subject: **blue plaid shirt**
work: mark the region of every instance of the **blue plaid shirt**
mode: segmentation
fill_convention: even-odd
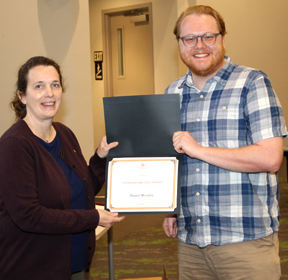
[[[200,248],[211,244],[220,245],[256,239],[267,236],[279,230],[279,210],[278,206],[279,196],[278,179],[277,174],[268,172],[254,173],[240,173],[222,169],[199,160],[184,155],[182,169],[181,200],[181,211],[177,220],[178,224],[178,238],[182,241],[189,244],[197,244]],[[281,106],[268,78],[263,72],[246,67],[233,64],[229,57],[225,57],[226,64],[216,75],[207,81],[202,91],[198,90],[194,85],[190,71],[184,76],[172,83],[166,90],[166,94],[179,94],[181,102],[181,131],[189,131],[198,143],[203,146],[208,147],[237,148],[253,144],[261,140],[279,136],[286,136],[287,132]]]

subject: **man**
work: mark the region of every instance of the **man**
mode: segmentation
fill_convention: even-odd
[[[281,106],[268,78],[263,72],[242,66],[235,65],[225,54],[225,24],[220,14],[209,6],[192,6],[181,14],[175,26],[174,33],[178,41],[180,57],[189,69],[186,75],[172,83],[166,90],[167,94],[179,93],[181,102],[181,114],[182,130],[174,133],[173,144],[176,151],[183,154],[181,197],[181,212],[178,218],[171,215],[165,218],[163,225],[166,236],[178,238],[179,280],[192,279],[267,279],[271,280],[280,278],[279,243],[278,239],[279,223],[279,211],[278,207],[279,191],[276,171],[280,168],[283,155],[283,138],[287,133]]]

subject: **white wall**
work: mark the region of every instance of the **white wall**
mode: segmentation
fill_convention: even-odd
[[[14,123],[14,113],[9,107],[17,77],[17,72],[20,66],[33,56],[40,55],[47,56],[57,61],[62,67],[64,77],[66,81],[67,91],[64,95],[62,106],[54,121],[61,121],[72,129],[76,135],[80,143],[84,155],[87,160],[92,155],[94,147],[93,136],[92,97],[91,88],[89,14],[88,0],[60,0],[56,1],[44,0],[31,0],[27,1],[19,0],[11,0],[7,1],[0,1],[0,82],[1,90],[0,117],[1,121],[0,126],[0,136]]]

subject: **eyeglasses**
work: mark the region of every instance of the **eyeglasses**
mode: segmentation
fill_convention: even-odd
[[[210,46],[214,44],[218,35],[222,34],[220,33],[209,33],[199,36],[193,35],[189,35],[181,37],[180,38],[185,46],[189,48],[191,48],[198,44],[198,38],[201,38],[202,42],[207,46]]]

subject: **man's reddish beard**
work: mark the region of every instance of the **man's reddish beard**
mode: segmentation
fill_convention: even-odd
[[[205,77],[210,75],[218,71],[221,67],[223,63],[225,54],[225,50],[223,46],[221,46],[223,47],[219,50],[213,53],[212,51],[205,51],[205,53],[209,53],[210,56],[214,54],[212,62],[208,67],[204,68],[199,67],[192,61],[191,57],[196,54],[199,53],[203,53],[203,51],[201,52],[197,51],[192,53],[187,54],[187,53],[180,52],[180,55],[181,59],[185,65],[189,68],[192,73],[198,76]]]

